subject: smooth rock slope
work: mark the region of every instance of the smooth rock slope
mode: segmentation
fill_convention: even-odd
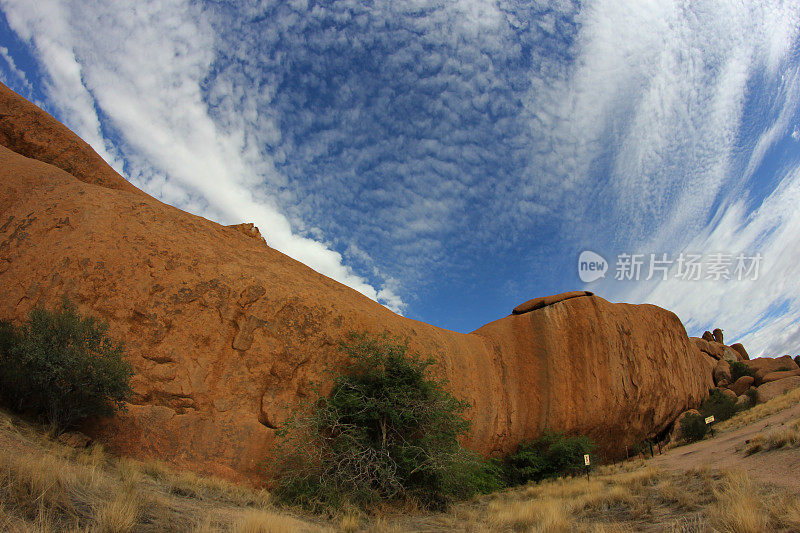
[[[271,248],[251,226],[226,227],[164,204],[139,191],[111,170],[86,144],[44,112],[4,87],[0,87],[0,264],[0,317],[22,320],[34,305],[55,306],[64,293],[82,308],[110,322],[112,334],[124,340],[135,369],[134,394],[127,413],[83,429],[118,453],[165,460],[177,465],[236,478],[258,478],[260,462],[268,458],[275,432],[298,399],[310,394],[312,381],[325,380],[324,366],[342,360],[336,344],[350,331],[386,332],[409,338],[412,348],[438,356],[438,372],[450,380],[453,393],[470,401],[473,427],[465,445],[484,454],[505,452],[548,428],[592,435],[608,456],[624,454],[624,448],[666,429],[679,413],[697,405],[713,384],[710,366],[673,313],[651,305],[612,304],[593,294],[565,299],[492,322],[470,334],[461,334],[402,317]],[[270,227],[260,229],[269,240]]]

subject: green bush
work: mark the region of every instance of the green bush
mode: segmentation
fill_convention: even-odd
[[[272,467],[276,482],[274,492],[281,499],[313,508],[338,507],[345,505],[364,506],[381,501],[411,499],[429,507],[438,507],[453,499],[468,497],[475,493],[495,490],[501,486],[500,469],[496,462],[486,462],[460,446],[458,439],[468,431],[469,423],[462,415],[469,405],[448,392],[443,381],[432,378],[428,370],[434,363],[433,358],[421,358],[409,352],[406,344],[388,336],[372,337],[362,334],[353,334],[340,347],[349,357],[350,362],[343,373],[335,373],[331,392],[327,396],[317,395],[311,403],[297,413],[280,431],[276,462]]]
[[[716,423],[721,422],[730,418],[736,413],[736,399],[727,396],[717,389],[713,389],[709,397],[704,400],[699,409],[703,417],[714,416]]]
[[[584,454],[590,454],[594,448],[594,444],[590,438],[585,436],[568,437],[562,433],[554,432],[548,432],[531,442],[521,444],[516,453],[507,458],[506,474],[508,483],[513,485],[525,483],[577,472],[584,468]]]
[[[688,414],[681,420],[680,429],[681,437],[687,442],[693,442],[701,440],[706,435],[708,428],[704,416],[696,414]]]
[[[743,376],[750,376],[755,377],[755,371],[748,366],[744,363],[740,361],[737,361],[730,363],[731,375],[731,382],[734,382]]]
[[[107,325],[92,317],[82,317],[66,298],[59,309],[53,311],[37,308],[31,311],[28,322],[17,329],[8,320],[0,324],[0,394],[11,409],[40,418],[49,423],[55,434],[60,434],[81,421],[94,416],[111,416],[116,410],[124,408],[123,402],[129,397],[131,390],[129,383],[132,372],[131,366],[123,357],[123,344],[106,337]]]

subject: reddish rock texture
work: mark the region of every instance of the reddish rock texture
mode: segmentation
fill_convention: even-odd
[[[790,356],[786,355],[778,358],[763,357],[745,361],[745,364],[755,371],[755,380],[757,386],[763,383],[765,376],[771,373],[787,370],[798,370],[798,366]]]
[[[744,347],[741,343],[735,343],[729,346],[731,348],[737,352],[741,356],[741,360],[749,360],[750,358],[748,353]]]
[[[757,403],[763,403],[781,395],[800,386],[800,376],[795,376],[782,379],[777,381],[773,381],[762,385],[756,388]]]
[[[762,383],[767,383],[794,376],[800,376],[800,369],[794,369],[796,370],[778,371],[772,372],[765,374],[761,380]]]
[[[454,394],[471,402],[472,431],[464,444],[484,454],[510,451],[521,441],[550,428],[591,435],[609,455],[623,455],[625,448],[666,429],[679,413],[697,405],[712,385],[710,359],[700,354],[673,313],[651,305],[612,304],[596,296],[575,297],[493,322],[470,334],[460,334],[398,316],[377,303],[264,245],[250,227],[225,227],[158,202],[126,183],[80,140],[42,112],[4,88],[0,93],[0,141],[13,149],[0,146],[0,316],[22,320],[34,305],[54,306],[65,293],[83,310],[109,321],[112,335],[125,340],[134,370],[134,396],[126,414],[83,429],[115,451],[144,459],[158,458],[180,466],[234,478],[258,478],[258,463],[268,457],[274,434],[296,400],[310,393],[312,380],[325,380],[324,366],[342,360],[336,344],[350,331],[386,332],[408,338],[413,349],[439,356],[438,372],[449,379]]]
[[[54,118],[0,83],[0,144],[15,152],[40,161],[48,163],[67,172],[81,181],[109,188],[144,194],[117,173],[85,142],[66,128]]]
[[[743,394],[752,386],[754,382],[754,378],[751,376],[741,376],[732,384],[728,388],[735,393],[736,396],[739,396]]]

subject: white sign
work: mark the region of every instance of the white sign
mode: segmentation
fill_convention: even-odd
[[[586,466],[589,466],[590,464],[590,458],[589,454],[585,454],[584,457],[584,461]]]
[[[710,424],[714,422],[715,420],[713,415],[705,418],[705,422],[706,424]]]

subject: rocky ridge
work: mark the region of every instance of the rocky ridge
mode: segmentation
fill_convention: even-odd
[[[527,302],[509,315],[464,335],[399,316],[373,301],[267,246],[259,230],[251,225],[223,226],[161,203],[130,185],[77,137],[44,112],[6,88],[0,87],[0,317],[22,320],[34,305],[54,306],[65,293],[84,310],[109,321],[112,334],[124,340],[135,371],[134,396],[126,413],[82,429],[117,452],[145,459],[156,458],[184,467],[234,478],[257,478],[279,428],[297,400],[310,395],[313,381],[325,383],[325,368],[342,360],[337,345],[349,331],[385,332],[409,339],[412,349],[438,356],[437,372],[448,379],[453,392],[471,403],[472,429],[464,444],[483,454],[505,453],[548,428],[591,435],[607,457],[621,456],[625,447],[666,431],[681,412],[697,406],[713,385],[715,365],[738,350],[690,340],[677,316],[653,305],[614,304],[583,290]]]

